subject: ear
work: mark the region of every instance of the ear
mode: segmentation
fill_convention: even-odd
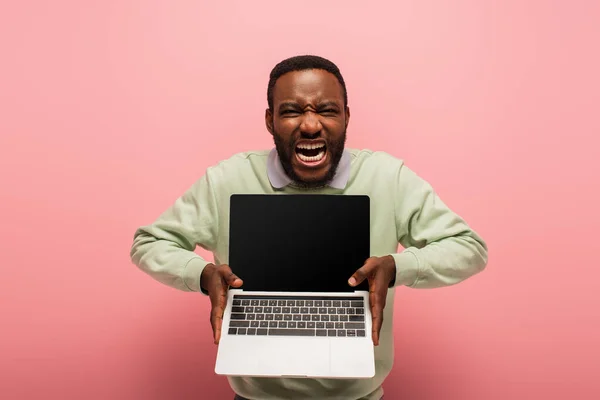
[[[349,123],[350,117],[350,109],[347,105],[345,108],[345,128],[347,128]]]
[[[273,115],[270,109],[268,107],[265,112],[265,124],[267,129],[271,135],[274,135],[273,122]]]

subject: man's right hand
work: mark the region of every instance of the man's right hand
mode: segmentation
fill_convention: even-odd
[[[207,264],[201,275],[201,287],[208,292],[212,307],[210,316],[210,320],[213,332],[214,343],[218,345],[220,338],[224,311],[226,306],[227,298],[227,292],[229,287],[238,288],[242,286],[243,281],[234,274],[228,265],[223,265],[217,266],[213,264]]]

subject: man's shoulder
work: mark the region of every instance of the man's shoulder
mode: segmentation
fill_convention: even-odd
[[[248,150],[250,151],[239,152],[221,160],[208,168],[209,171],[219,171],[217,170],[228,171],[234,169],[248,170],[248,165],[266,165],[270,150]]]
[[[359,149],[349,148],[348,151],[351,154],[352,162],[360,166],[392,168],[401,168],[404,164],[404,160],[389,153],[384,151],[367,149]]]

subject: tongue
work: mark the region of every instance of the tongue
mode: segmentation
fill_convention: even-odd
[[[308,157],[313,157],[318,155],[323,149],[324,148],[312,149],[303,149],[297,148],[296,151],[301,154]]]

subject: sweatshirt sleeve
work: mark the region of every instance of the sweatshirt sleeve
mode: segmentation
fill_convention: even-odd
[[[397,176],[395,213],[398,241],[405,249],[400,253],[393,254],[396,264],[396,277],[394,285],[403,285],[415,288],[433,288],[456,284],[483,270],[487,263],[487,246],[480,236],[468,226],[466,222],[444,204],[434,191],[430,184],[418,176],[402,163]]]
[[[140,227],[136,230],[130,253],[132,262],[151,277],[160,282],[174,288],[184,291],[200,291],[200,277],[204,268],[209,262],[194,252],[197,246],[212,251],[216,245],[218,231],[218,205],[215,198],[213,186],[207,172],[150,225]]]

